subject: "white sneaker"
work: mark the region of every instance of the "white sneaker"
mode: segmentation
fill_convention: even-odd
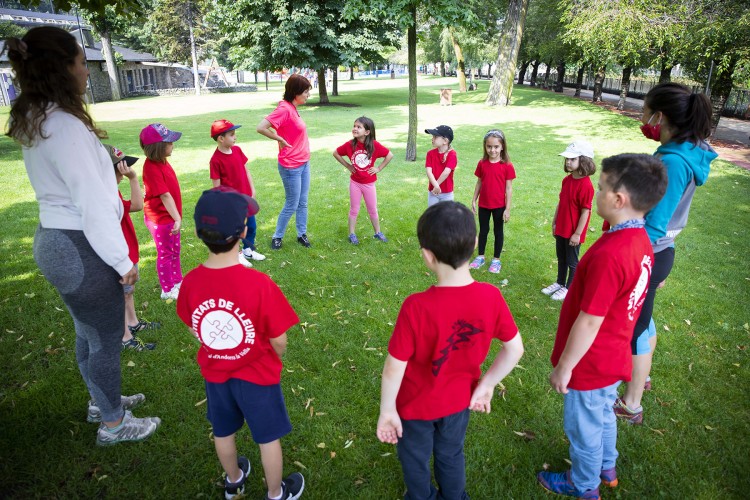
[[[549,296],[553,294],[563,286],[561,285],[556,282],[542,289],[541,292],[546,295]]]
[[[560,288],[551,295],[551,299],[558,301],[563,301],[568,293],[568,289],[566,287],[562,286]]]
[[[166,300],[177,300],[181,283],[180,283],[176,285],[168,292],[161,292],[161,299]]]
[[[251,263],[246,259],[245,255],[243,255],[243,252],[239,252],[238,255],[238,262],[242,265],[247,268],[249,268],[253,267]]]
[[[266,259],[265,255],[262,254],[252,249],[248,248],[243,250],[243,253],[246,258],[254,260],[261,261]]]

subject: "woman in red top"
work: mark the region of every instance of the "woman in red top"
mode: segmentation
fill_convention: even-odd
[[[311,246],[307,233],[308,199],[310,180],[310,147],[305,123],[301,118],[297,109],[299,105],[303,105],[309,99],[311,84],[303,75],[292,74],[286,82],[283,99],[274,111],[262,120],[256,128],[257,132],[279,143],[278,168],[285,191],[285,203],[278,217],[276,229],[272,238],[271,248],[278,251],[282,245],[282,239],[292,215],[296,216],[297,241],[306,248]]]

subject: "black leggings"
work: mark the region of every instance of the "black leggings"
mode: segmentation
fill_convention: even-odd
[[[642,306],[640,315],[636,323],[631,343],[632,353],[636,355],[636,343],[637,339],[648,327],[653,313],[654,301],[658,285],[668,277],[673,267],[675,255],[675,248],[669,247],[657,253],[656,253],[651,273],[649,285],[645,300]]]
[[[555,235],[556,245],[556,254],[558,262],[558,267],[557,284],[570,288],[577,266],[579,259],[579,253],[580,245],[573,246],[569,245],[570,239]]]
[[[479,207],[478,211],[479,225],[478,248],[478,255],[484,255],[489,231],[489,225],[490,215],[492,215],[494,236],[495,236],[493,257],[498,259],[502,250],[504,241],[503,224],[503,215],[506,207],[492,209],[487,209]]]

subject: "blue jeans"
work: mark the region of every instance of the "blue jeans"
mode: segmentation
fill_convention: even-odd
[[[257,229],[257,225],[255,216],[254,215],[247,218],[247,224],[246,222],[247,230],[246,236],[243,240],[243,249],[250,249],[255,250],[255,241]]]
[[[617,395],[618,382],[609,386],[599,389],[587,391],[578,391],[570,389],[564,398],[564,430],[570,442],[569,452],[572,463],[571,479],[576,488],[582,491],[599,488],[600,480],[600,471],[614,467],[618,456],[616,448],[617,433],[616,418],[613,408]]]
[[[307,233],[308,204],[308,198],[310,182],[310,164],[308,162],[297,168],[285,168],[279,164],[278,169],[285,191],[285,203],[278,217],[276,229],[272,238],[283,238],[288,224],[292,216],[296,214],[296,221],[297,237]]]
[[[469,409],[435,420],[402,420],[403,436],[398,442],[397,449],[407,490],[404,498],[408,500],[436,499],[457,500],[470,498],[465,490],[466,479],[465,474],[464,441],[469,419]],[[434,472],[439,491],[431,483],[430,459],[434,454]]]
[[[442,201],[454,201],[454,192],[446,193],[442,193],[438,195],[435,195],[428,191],[428,207],[438,203]]]

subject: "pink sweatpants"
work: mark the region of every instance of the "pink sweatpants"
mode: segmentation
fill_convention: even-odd
[[[377,201],[375,182],[364,184],[356,182],[350,179],[350,209],[349,216],[356,219],[360,209],[362,196],[364,198],[368,213],[371,220],[378,220]]]
[[[174,234],[171,233],[174,223],[164,224],[158,224],[150,220],[144,216],[144,221],[154,240],[157,253],[156,265],[157,275],[163,292],[169,292],[177,284],[181,282],[183,278],[181,270],[180,256],[181,242],[180,233]]]

